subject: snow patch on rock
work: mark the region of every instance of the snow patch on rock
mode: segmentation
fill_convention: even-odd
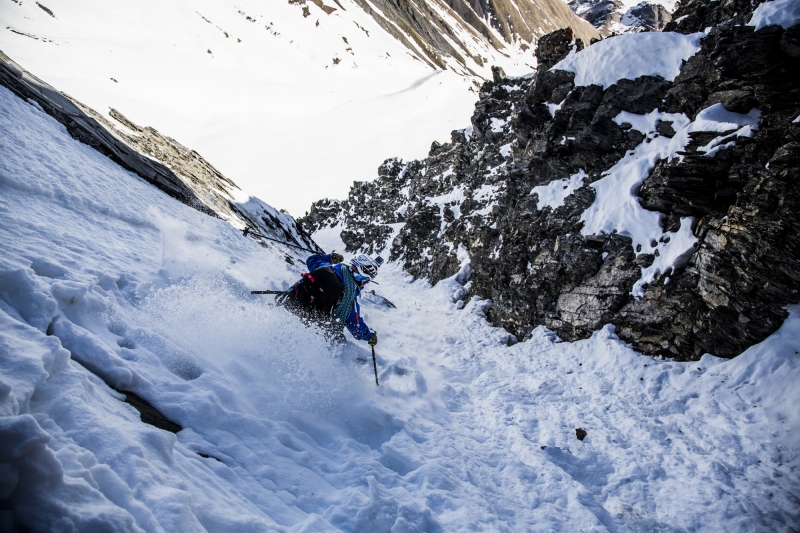
[[[531,194],[538,194],[537,209],[541,211],[546,207],[553,209],[563,206],[566,198],[574,193],[579,188],[583,185],[584,179],[589,176],[581,169],[578,173],[574,174],[567,178],[551,181],[548,185],[533,187]]]
[[[800,23],[800,0],[774,0],[761,3],[754,11],[750,20],[747,25],[754,26],[756,31],[770,25],[778,25],[787,29]]]
[[[670,32],[647,32],[643,33],[619,35],[596,43],[578,52],[573,52],[550,69],[576,73],[575,82],[576,86],[601,85],[604,90],[622,79],[633,80],[641,76],[659,76],[672,82],[679,73],[681,64],[700,50],[699,42],[705,33],[686,35]]]
[[[584,223],[581,233],[585,235],[615,232],[632,239],[633,250],[638,254],[657,254],[652,265],[643,269],[641,279],[633,286],[632,295],[642,297],[644,285],[653,281],[657,274],[667,272],[685,265],[685,260],[690,256],[697,239],[691,234],[692,217],[682,218],[679,232],[664,232],[661,226],[661,214],[643,208],[636,195],[640,186],[659,160],[681,157],[678,153],[690,143],[690,133],[698,131],[723,133],[733,131],[727,135],[716,138],[702,148],[711,157],[719,150],[733,145],[736,136],[752,136],[752,132],[757,129],[760,111],[755,108],[746,114],[729,112],[719,103],[701,111],[693,122],[686,115],[665,113],[655,110],[643,116],[623,111],[613,120],[618,124],[630,124],[632,128],[645,135],[643,142],[630,151],[599,180],[591,184],[596,193],[596,200],[582,215],[581,219]],[[656,127],[660,121],[671,121],[677,132],[671,139],[657,134]]]

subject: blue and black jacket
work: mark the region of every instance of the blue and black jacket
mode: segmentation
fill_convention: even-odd
[[[360,308],[357,299],[361,293],[361,289],[357,286],[350,312],[346,321],[345,325],[355,339],[368,341],[372,337],[372,333],[360,315]],[[305,261],[309,272],[325,267],[332,267],[339,278],[343,281],[342,272],[342,268],[349,268],[348,265],[340,263],[333,265],[329,254],[317,254],[311,256]]]

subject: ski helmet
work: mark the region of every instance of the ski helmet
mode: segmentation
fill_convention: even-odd
[[[379,266],[383,263],[383,259],[379,255],[375,260],[364,254],[359,254],[351,260],[351,265],[355,268],[357,273],[370,279],[374,279],[377,275]]]

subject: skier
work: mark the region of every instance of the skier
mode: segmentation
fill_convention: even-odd
[[[359,254],[346,265],[342,255],[335,252],[331,254],[312,254],[306,261],[309,272],[302,275],[302,279],[277,298],[278,303],[284,306],[302,319],[306,323],[315,322],[337,341],[344,342],[344,336],[341,329],[343,324],[357,340],[367,340],[369,345],[375,346],[378,340],[377,333],[369,328],[360,315],[360,307],[357,300],[362,288],[376,276],[383,259],[379,256],[373,259],[364,254]]]

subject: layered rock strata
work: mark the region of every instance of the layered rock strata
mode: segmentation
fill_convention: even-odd
[[[570,28],[581,38],[587,41],[600,36],[592,26],[573,14],[562,0],[403,0],[396,1],[380,0],[372,1],[356,0],[357,4],[368,13],[389,33],[401,42],[420,60],[435,68],[447,69],[447,58],[452,57],[474,75],[470,67],[483,67],[486,60],[475,46],[475,42],[481,42],[498,51],[504,52],[508,45],[520,46],[524,50],[533,45],[538,38],[557,29]]]

